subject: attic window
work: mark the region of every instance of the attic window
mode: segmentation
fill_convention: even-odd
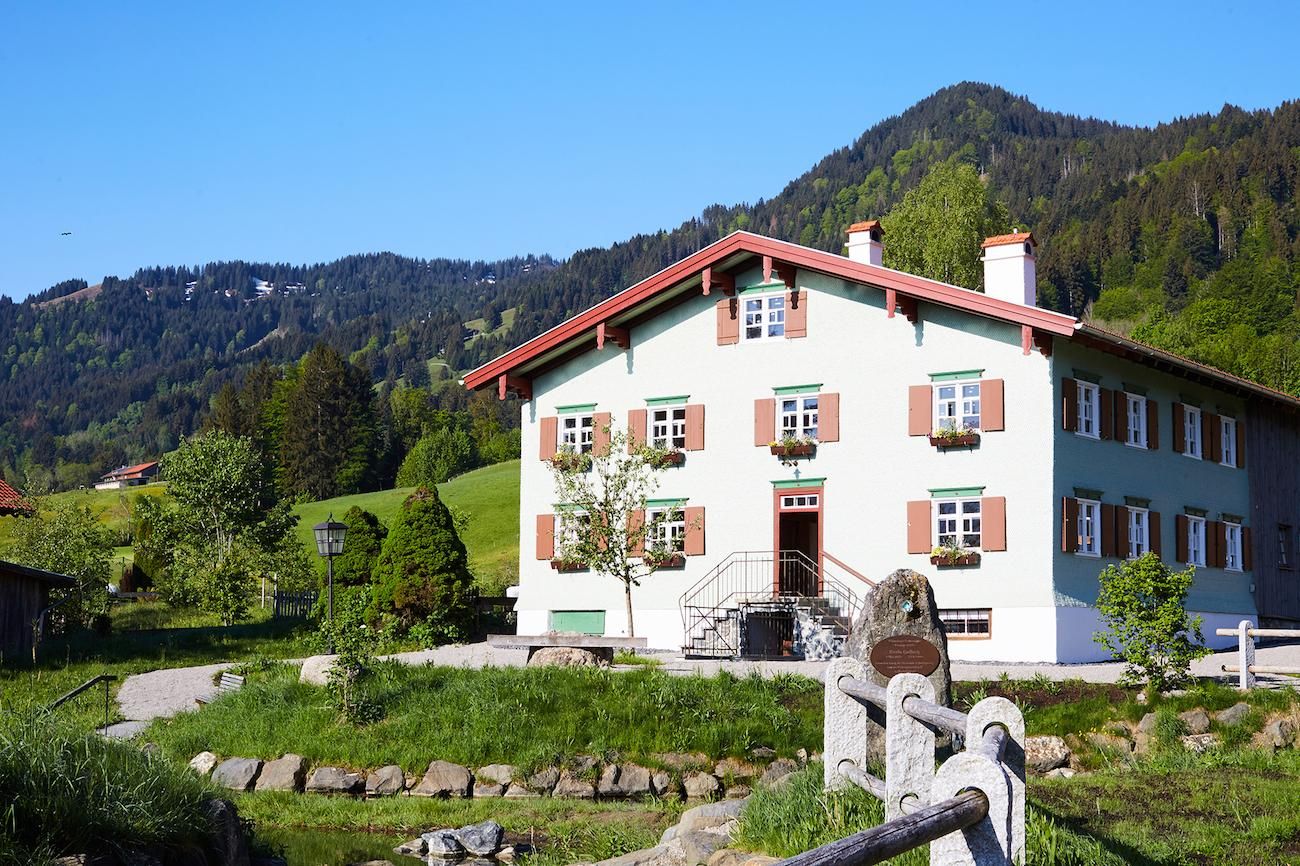
[[[784,293],[774,293],[752,296],[745,296],[742,300],[744,311],[744,321],[743,338],[747,341],[771,338],[781,338],[785,336],[785,327],[786,299]]]

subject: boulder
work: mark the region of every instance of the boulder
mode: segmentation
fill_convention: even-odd
[[[216,755],[209,751],[205,751],[199,753],[192,758],[189,763],[189,767],[201,776],[208,776],[218,764],[218,759]]]
[[[217,766],[212,774],[212,780],[216,785],[224,787],[234,791],[250,791],[262,767],[262,761],[250,758],[229,758]]]
[[[485,821],[467,826],[455,831],[456,838],[469,853],[481,857],[489,857],[494,855],[502,846],[504,838],[504,828],[494,820]]]
[[[518,769],[514,765],[501,764],[493,764],[477,769],[474,774],[476,781],[492,783],[508,787],[518,774]]]
[[[570,758],[567,764],[568,768],[576,773],[584,773],[594,770],[598,765],[598,759],[590,755],[577,755]]]
[[[1198,735],[1207,733],[1210,728],[1210,718],[1204,709],[1196,708],[1179,714],[1179,718],[1183,723],[1188,735]]]
[[[473,779],[467,768],[457,764],[437,760],[430,763],[423,778],[412,792],[414,796],[464,798],[470,796]]]
[[[670,851],[666,845],[661,845],[653,848],[634,851],[598,862],[595,866],[681,866],[680,852]]]
[[[287,754],[279,758],[265,763],[257,779],[255,789],[259,791],[290,791],[299,792],[303,790],[307,766],[306,759],[299,755]]]
[[[204,805],[210,829],[207,848],[209,856],[207,862],[215,866],[249,866],[250,860],[247,835],[244,823],[240,818],[234,804],[225,799],[212,799]]]
[[[319,767],[313,771],[306,784],[305,790],[310,793],[350,795],[363,793],[365,784],[365,777],[362,773],[350,772],[342,768],[334,767]]]
[[[1156,714],[1154,712],[1145,714],[1138,724],[1138,731],[1143,734],[1150,736],[1154,735],[1156,731]]]
[[[726,788],[725,795],[726,798],[732,800],[748,798],[752,792],[750,786],[742,784],[734,784]]]
[[[695,771],[683,775],[683,785],[686,795],[689,799],[711,799],[720,795],[723,789],[720,781],[712,774],[699,771]]]
[[[328,684],[328,675],[337,659],[337,655],[319,655],[308,657],[302,662],[299,681],[310,685],[323,686]]]
[[[422,834],[421,838],[425,841],[427,855],[431,858],[448,859],[454,860],[463,858],[466,852],[453,830],[443,829]]]
[[[1236,725],[1241,723],[1250,712],[1251,709],[1249,704],[1242,702],[1238,702],[1232,706],[1217,713],[1215,718],[1220,724],[1227,725]]]
[[[777,755],[776,751],[766,746],[758,746],[751,749],[749,754],[754,758],[760,760],[769,760],[774,759]]]
[[[555,666],[572,667],[610,667],[610,662],[592,651],[575,647],[544,647],[537,650],[528,660],[527,665],[531,667]]]
[[[538,798],[544,796],[543,794],[531,789],[525,785],[518,783],[512,783],[506,790],[503,796],[508,799],[527,798]]]
[[[672,776],[668,773],[663,771],[656,771],[651,774],[650,781],[651,794],[660,797],[678,793],[677,789]]]
[[[924,638],[938,650],[940,662],[929,678],[934,687],[936,703],[951,707],[951,677],[946,631],[940,619],[932,587],[925,576],[909,569],[898,569],[878,584],[867,597],[864,607],[845,642],[843,655],[860,660],[867,668],[869,681],[883,687],[888,685],[888,678],[872,667],[869,654],[878,642],[890,637],[904,635]],[[867,722],[867,755],[884,759],[884,729],[870,716]],[[949,738],[945,735],[939,739],[940,745],[946,744]]]
[[[1199,754],[1204,752],[1219,745],[1219,739],[1217,735],[1212,733],[1202,733],[1198,734],[1183,735],[1180,739],[1185,749],[1191,752]]]
[[[707,863],[711,856],[718,850],[726,847],[731,841],[729,835],[707,830],[698,830],[680,834],[670,843],[672,847],[680,848],[687,866],[696,866]]]
[[[1024,743],[1026,769],[1037,774],[1044,774],[1053,769],[1067,765],[1071,757],[1071,751],[1060,736],[1026,736]]]
[[[1266,745],[1276,749],[1290,747],[1295,735],[1295,727],[1288,719],[1280,718],[1272,720],[1266,724],[1261,733],[1261,737]]]
[[[570,770],[566,770],[561,773],[558,781],[552,791],[552,796],[561,798],[578,799],[593,799],[597,793],[595,787],[591,782],[585,781],[574,774]]]
[[[489,781],[480,781],[476,780],[472,789],[472,796],[475,798],[496,798],[503,797],[507,789],[505,785]]]
[[[514,846],[507,845],[503,847],[496,853],[495,858],[499,861],[510,862],[516,859],[517,853]]]
[[[394,765],[387,765],[372,772],[367,775],[365,788],[367,797],[375,797],[394,796],[403,792],[406,787],[405,775],[401,767]]]
[[[647,768],[634,764],[611,765],[606,766],[597,785],[597,793],[602,797],[616,798],[625,797],[641,797],[649,795],[652,787],[651,774]]]
[[[422,836],[394,847],[394,852],[400,855],[420,857],[424,855],[427,849],[427,845]]]
[[[715,763],[713,773],[721,779],[749,779],[758,777],[761,770],[752,763],[734,758],[726,758]],[[804,753],[806,763],[806,750],[799,750]]]
[[[764,771],[760,779],[760,783],[765,786],[771,786],[779,780],[799,770],[798,764],[794,760],[788,759],[776,759]]]
[[[527,782],[527,788],[541,794],[550,794],[558,782],[561,774],[557,767],[547,767],[528,777]]]

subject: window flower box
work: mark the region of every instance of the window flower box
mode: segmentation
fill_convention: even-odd
[[[936,430],[929,435],[929,442],[934,448],[943,449],[961,447],[973,447],[978,445],[980,441],[980,435],[978,431],[968,429],[952,430],[944,428]]]
[[[586,563],[575,561],[571,561],[560,559],[552,559],[550,562],[552,568],[559,572],[572,572],[586,570],[588,567]]]
[[[937,547],[932,552],[930,558],[931,564],[940,568],[970,567],[979,565],[981,558],[980,553],[959,548],[951,548]]]
[[[646,463],[657,468],[663,468],[682,465],[685,460],[685,452],[677,449],[664,450],[656,449],[648,449],[644,458]]]
[[[561,451],[553,456],[550,460],[551,465],[560,471],[573,472],[586,472],[592,467],[592,459],[589,454],[569,451]]]
[[[686,563],[685,553],[677,552],[661,556],[655,556],[647,555],[644,559],[645,563],[659,569],[667,569],[684,568]]]
[[[770,451],[772,455],[787,458],[809,457],[815,455],[816,443],[791,443],[775,442],[770,444]]]

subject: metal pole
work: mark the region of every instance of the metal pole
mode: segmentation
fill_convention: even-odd
[[[104,682],[104,692],[105,702],[104,706],[105,710],[105,717],[104,728],[106,732],[107,730],[109,723],[110,696],[109,695],[109,680],[105,679]]]
[[[335,650],[333,625],[334,613],[334,604],[332,563],[333,555],[327,555],[328,606],[329,632],[330,635],[329,644],[329,653],[334,654]]]

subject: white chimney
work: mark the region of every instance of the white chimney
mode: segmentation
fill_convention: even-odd
[[[987,238],[982,244],[984,269],[984,289],[987,296],[1027,306],[1036,306],[1036,267],[1035,254],[1036,242],[1031,233],[1023,232]]]
[[[878,220],[870,220],[851,225],[848,230],[847,256],[853,261],[878,266],[882,266],[883,246],[883,231]]]

